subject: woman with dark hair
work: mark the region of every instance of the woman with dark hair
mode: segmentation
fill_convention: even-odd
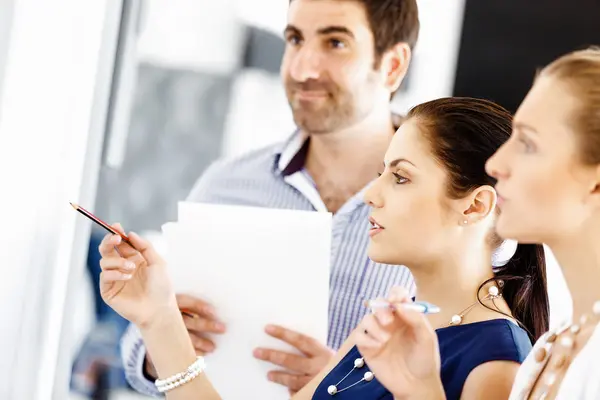
[[[495,181],[485,173],[485,162],[510,136],[512,116],[505,109],[489,101],[467,98],[443,98],[413,108],[391,141],[385,157],[383,173],[366,190],[365,199],[372,207],[369,255],[376,262],[409,266],[414,276],[418,287],[417,300],[439,305],[441,312],[430,315],[423,338],[412,337],[399,329],[386,329],[404,316],[414,317],[399,304],[396,314],[384,308],[366,316],[326,368],[292,399],[396,399],[412,385],[411,376],[405,374],[406,362],[414,363],[414,367],[434,365],[435,377],[426,376],[429,387],[418,394],[425,398],[428,392],[439,393],[450,399],[506,399],[518,368],[531,349],[531,342],[548,329],[548,306],[543,249],[535,245],[519,246],[514,257],[496,271],[492,266],[492,255],[503,242],[494,231],[497,217]],[[202,357],[195,362],[196,357],[169,283],[165,262],[146,241],[133,233],[129,236],[139,252],[120,242],[119,235],[107,235],[100,249],[103,256],[101,286],[103,297],[110,306],[139,327],[150,355],[161,378],[156,384],[170,399],[219,398],[203,371]],[[415,352],[405,357],[414,340],[426,341],[435,355]],[[404,292],[396,291],[387,300],[377,299],[385,304],[407,302]]]
[[[501,211],[495,228],[499,235],[526,243],[521,249],[531,248],[537,243],[546,243],[555,255],[562,269],[573,299],[573,317],[540,337],[533,350],[518,371],[509,400],[539,399],[582,400],[600,400],[600,294],[600,163],[600,48],[589,48],[564,55],[542,69],[515,115],[511,137],[487,162],[486,169],[497,181],[498,204]],[[386,387],[402,399],[443,399],[445,394],[440,387],[440,364],[436,338],[430,323],[421,316],[397,306],[393,311],[379,310],[373,318],[373,331],[378,332],[378,339],[368,340],[367,335],[360,336],[357,344],[366,361]],[[533,323],[536,337],[545,323],[544,302],[533,301],[530,306],[523,303],[543,284],[536,280],[536,256],[518,254],[515,261],[521,258],[521,270],[508,266],[502,274],[517,275],[522,283],[512,290],[523,293],[511,307],[522,307],[524,323]],[[405,293],[399,293],[391,301],[395,303],[410,302]],[[489,398],[490,387],[480,398]],[[444,358],[442,353],[442,379]],[[509,297],[505,288],[505,299]]]

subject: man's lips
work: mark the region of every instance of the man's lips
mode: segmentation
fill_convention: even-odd
[[[328,94],[326,91],[314,90],[304,91],[306,90],[299,90],[295,92],[296,98],[300,99],[301,100],[313,100],[327,98]]]

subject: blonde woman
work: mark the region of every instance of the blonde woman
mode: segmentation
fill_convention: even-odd
[[[600,317],[600,49],[593,48],[571,53],[559,58],[543,69],[515,115],[512,136],[487,163],[487,172],[497,179],[498,206],[502,210],[495,229],[501,236],[516,239],[523,243],[547,243],[561,266],[573,298],[573,320],[542,336],[519,370],[510,396],[511,400],[537,399],[584,400],[600,400],[600,331],[597,327]],[[376,314],[379,327],[386,335],[385,339],[374,344],[366,341],[357,345],[376,375],[383,370],[394,378],[382,383],[403,399],[421,399],[423,393],[439,381],[437,343],[427,320],[420,315],[400,310],[394,313],[382,311]],[[430,393],[428,399],[444,398],[443,392]],[[407,301],[405,294],[394,301]],[[414,354],[419,354],[416,364]]]

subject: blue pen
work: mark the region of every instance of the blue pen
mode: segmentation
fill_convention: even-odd
[[[431,314],[440,312],[440,308],[433,304],[427,302],[421,301],[416,301],[409,303],[400,303],[403,308],[412,310],[420,313],[427,314]],[[365,301],[365,306],[369,307],[372,310],[379,308],[388,308],[393,309],[397,306],[387,302],[373,300]]]

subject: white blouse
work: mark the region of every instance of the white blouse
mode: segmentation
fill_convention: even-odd
[[[600,400],[600,323],[595,329],[585,345],[572,361],[561,382],[556,396],[556,400]],[[544,345],[548,332],[538,340],[533,349],[520,367],[513,386],[509,400],[524,400],[529,393],[529,385],[537,376],[541,368],[542,364],[536,362],[534,355],[539,348]]]

